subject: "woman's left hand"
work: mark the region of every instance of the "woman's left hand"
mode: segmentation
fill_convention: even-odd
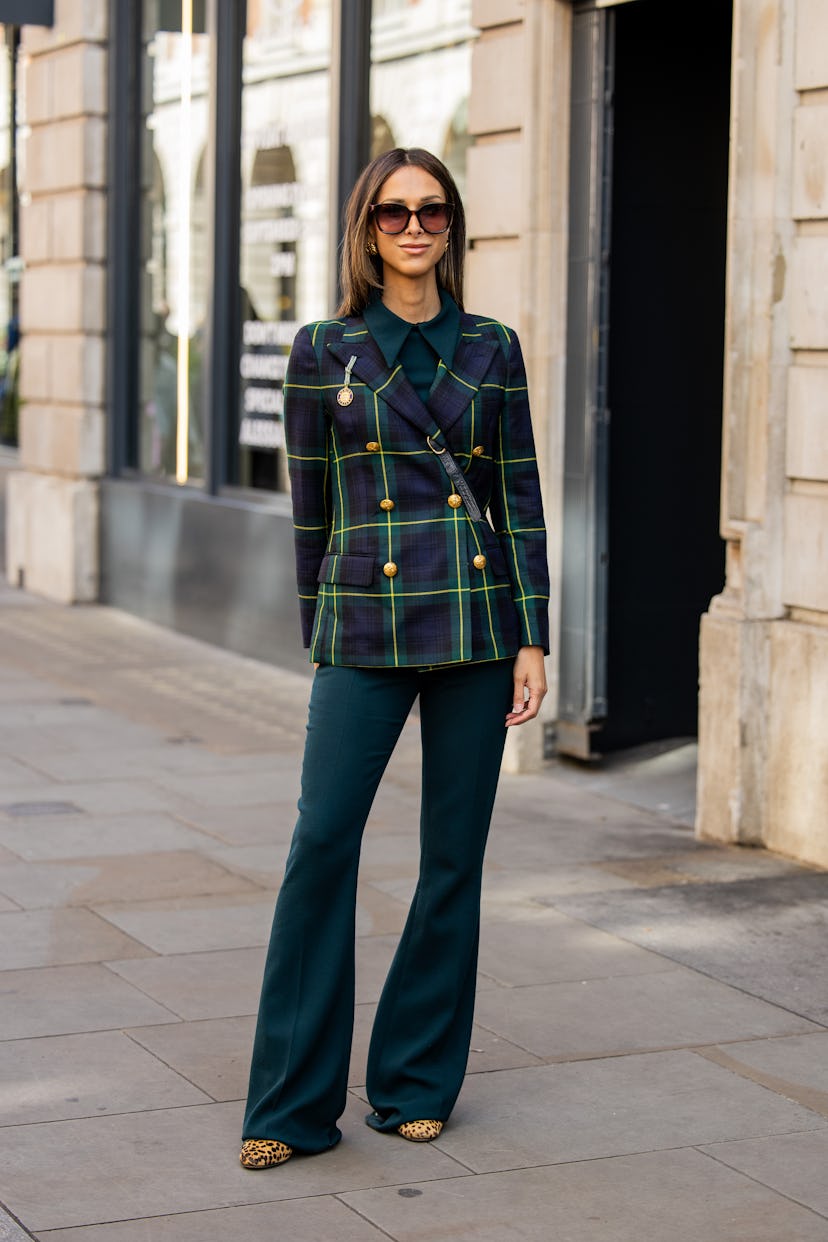
[[[520,648],[515,660],[514,673],[513,710],[506,715],[506,727],[523,723],[537,716],[543,698],[547,691],[543,648],[539,646],[528,646]]]

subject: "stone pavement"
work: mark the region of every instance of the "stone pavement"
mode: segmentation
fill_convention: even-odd
[[[308,682],[103,608],[65,608],[0,588],[0,1198],[0,1239],[60,1242],[272,1242],[362,1242],[467,1239],[490,1242],[828,1242],[828,986],[825,962],[828,876],[763,852],[699,845],[661,790],[650,809],[640,781],[584,778],[560,764],[535,777],[504,777],[488,855],[477,1018],[467,1081],[450,1124],[437,1144],[419,1147],[365,1128],[364,1062],[369,1025],[416,875],[418,772],[416,720],[407,727],[366,833],[358,923],[358,1011],[344,1140],[335,1151],[260,1174],[237,1165],[240,1119],[261,967],[276,888],[293,821]]]

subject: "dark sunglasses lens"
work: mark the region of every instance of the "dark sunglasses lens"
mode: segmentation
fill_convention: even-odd
[[[375,218],[380,229],[384,232],[392,234],[399,233],[405,229],[408,222],[409,214],[405,206],[396,204],[379,204],[374,209]]]
[[[424,205],[418,213],[422,228],[428,233],[442,233],[448,229],[450,222],[450,208],[448,204],[438,203]]]

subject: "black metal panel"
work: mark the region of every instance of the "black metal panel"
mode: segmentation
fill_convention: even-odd
[[[138,312],[138,277],[140,257],[136,241],[140,234],[140,181],[135,172],[141,167],[138,134],[140,103],[141,5],[110,0],[109,90],[107,231],[108,241],[107,334],[107,471],[112,476],[137,463],[137,420],[132,415],[137,403],[137,374],[139,333]]]
[[[31,25],[52,26],[54,22],[54,0],[0,0],[0,22],[16,25]]]
[[[214,494],[229,480],[237,478],[234,456],[238,451],[235,414],[239,400],[240,292],[241,82],[242,55],[245,26],[245,5],[210,0],[210,29],[214,31],[211,71],[211,145],[209,200],[212,205],[212,232],[213,278],[208,316],[208,369],[203,426],[207,429],[207,489]]]
[[[340,0],[340,13],[339,48],[334,47],[334,57],[339,53],[338,144],[336,206],[341,229],[342,211],[346,200],[360,172],[370,159],[370,102],[371,28],[372,0]]]
[[[307,654],[301,646],[294,568],[292,524],[288,499],[274,496],[268,505],[213,498],[193,490],[139,481],[105,480],[102,486],[102,599],[107,603],[147,619],[248,656],[309,673]]]

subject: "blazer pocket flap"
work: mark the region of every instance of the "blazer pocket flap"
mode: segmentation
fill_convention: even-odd
[[[318,582],[358,586],[370,586],[374,579],[375,562],[373,557],[353,554],[327,554],[323,559],[318,575]]]

